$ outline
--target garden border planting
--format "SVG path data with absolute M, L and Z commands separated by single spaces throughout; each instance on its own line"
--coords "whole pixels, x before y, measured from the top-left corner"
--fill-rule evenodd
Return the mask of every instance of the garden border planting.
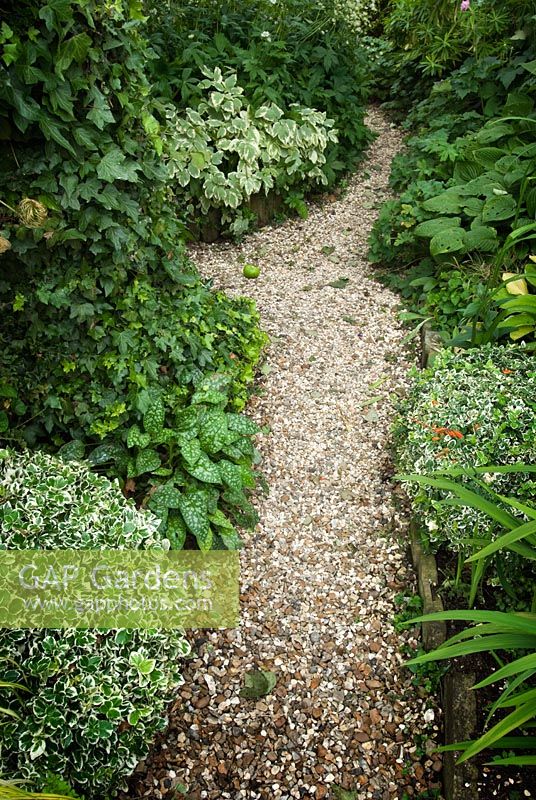
M 466 741 L 475 737 L 477 723 L 477 710 L 476 693 L 470 689 L 476 682 L 476 675 L 463 669 L 456 661 L 441 680 L 441 699 L 443 710 L 445 744 L 451 744 L 457 741 Z M 412 558 L 417 572 L 419 592 L 423 603 L 423 615 L 445 610 L 442 599 L 437 592 L 438 578 L 437 561 L 434 554 L 424 552 L 416 525 L 412 520 L 410 531 L 410 539 Z M 471 761 L 456 765 L 457 752 L 444 752 L 443 757 L 443 781 L 445 800 L 474 800 L 478 795 L 478 767 Z M 428 322 L 421 327 L 421 369 L 432 365 L 435 356 L 441 348 L 441 338 Z M 435 649 L 444 643 L 447 637 L 447 627 L 445 621 L 426 621 L 421 624 L 423 647 L 428 651 Z

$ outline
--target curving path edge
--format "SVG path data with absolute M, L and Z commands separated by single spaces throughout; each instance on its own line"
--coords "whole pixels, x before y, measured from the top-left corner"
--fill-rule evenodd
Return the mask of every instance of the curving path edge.
M 184 667 L 185 683 L 171 712 L 170 725 L 146 762 L 140 764 L 131 783 L 131 797 L 186 797 L 192 800 L 289 800 L 295 798 L 346 800 L 403 800 L 438 785 L 439 759 L 431 753 L 438 730 L 438 711 L 423 690 L 411 684 L 411 674 L 401 668 L 400 645 L 417 646 L 412 632 L 400 634 L 393 628 L 396 595 L 411 593 L 414 579 L 407 565 L 403 537 L 407 523 L 394 505 L 389 443 L 393 392 L 403 390 L 411 362 L 402 342 L 404 335 L 396 316 L 399 298 L 372 279 L 366 257 L 368 236 L 380 202 L 387 197 L 390 161 L 401 145 L 401 134 L 374 108 L 367 121 L 379 134 L 360 173 L 351 179 L 343 197 L 327 196 L 321 206 L 311 206 L 309 218 L 258 231 L 240 244 L 197 245 L 192 254 L 202 274 L 229 293 L 254 297 L 271 342 L 259 395 L 253 398 L 248 410 L 261 425 L 270 425 L 271 435 L 259 438 L 263 471 L 270 488 L 269 496 L 256 498 L 261 521 L 242 553 L 242 617 L 240 629 L 197 636 L 196 657 Z M 239 697 L 245 673 L 254 668 L 272 670 L 278 677 L 272 694 L 254 701 Z M 259 264 L 262 275 L 254 282 L 242 278 L 242 260 Z

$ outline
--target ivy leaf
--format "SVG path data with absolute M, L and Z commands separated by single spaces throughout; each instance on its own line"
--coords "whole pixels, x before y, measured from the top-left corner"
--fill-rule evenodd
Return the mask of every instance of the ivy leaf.
M 91 38 L 85 33 L 80 33 L 60 43 L 58 48 L 55 60 L 55 69 L 57 74 L 60 74 L 70 66 L 73 61 L 80 64 L 84 61 L 92 42 Z
M 179 509 L 187 527 L 196 538 L 200 550 L 205 551 L 211 550 L 212 542 L 212 532 L 209 525 L 207 502 L 208 498 L 206 492 L 201 490 L 198 490 L 182 495 L 179 505 Z
M 132 162 L 127 162 L 124 153 L 117 147 L 113 147 L 104 156 L 97 167 L 97 174 L 100 179 L 111 183 L 115 180 L 122 180 L 136 182 L 138 178 L 135 171 L 141 168 Z
M 49 140 L 53 140 L 67 150 L 72 156 L 76 157 L 76 152 L 72 146 L 63 135 L 59 126 L 44 114 L 39 117 L 39 125 L 45 137 Z

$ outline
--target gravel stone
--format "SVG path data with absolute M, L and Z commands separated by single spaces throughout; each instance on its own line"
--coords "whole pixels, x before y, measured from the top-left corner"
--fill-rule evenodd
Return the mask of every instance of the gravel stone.
M 400 298 L 374 280 L 366 260 L 367 240 L 380 201 L 387 199 L 390 161 L 401 145 L 402 134 L 374 108 L 367 119 L 378 134 L 363 167 L 340 196 L 329 195 L 310 207 L 308 220 L 289 220 L 277 227 L 264 228 L 238 244 L 197 245 L 190 251 L 202 274 L 230 294 L 254 297 L 271 341 L 258 389 L 247 410 L 260 425 L 270 425 L 271 434 L 257 438 L 270 495 L 255 498 L 261 520 L 242 552 L 242 615 L 239 629 L 204 633 L 194 656 L 184 667 L 185 684 L 170 711 L 170 726 L 131 781 L 129 797 L 171 797 L 177 785 L 185 785 L 189 800 L 275 800 L 337 798 L 336 786 L 357 793 L 357 798 L 391 800 L 438 787 L 439 757 L 427 758 L 437 740 L 441 714 L 432 697 L 421 697 L 408 670 L 402 669 L 401 643 L 417 648 L 416 631 L 397 633 L 393 626 L 394 598 L 401 590 L 412 591 L 416 580 L 405 556 L 406 518 L 395 506 L 388 437 L 394 413 L 391 396 L 404 391 L 412 359 L 403 345 L 404 332 L 396 316 Z M 270 695 L 257 702 L 240 697 L 245 674 L 253 668 L 275 671 L 278 683 Z M 242 276 L 243 260 L 261 266 L 260 278 L 249 281 Z M 344 289 L 329 286 L 341 277 L 350 278 Z M 415 739 L 427 743 L 420 756 Z

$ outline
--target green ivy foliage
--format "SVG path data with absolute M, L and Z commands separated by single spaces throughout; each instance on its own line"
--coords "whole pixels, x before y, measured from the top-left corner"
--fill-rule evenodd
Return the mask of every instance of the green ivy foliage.
M 22 197 L 37 198 L 50 212 L 44 225 L 28 229 L 15 218 L 5 220 L 4 231 L 13 246 L 3 262 L 3 269 L 16 269 L 21 261 L 32 270 L 59 276 L 74 263 L 77 274 L 94 276 L 94 294 L 108 296 L 128 280 L 129 274 L 165 269 L 177 281 L 192 272 L 185 261 L 180 226 L 172 209 L 157 117 L 162 109 L 154 99 L 145 69 L 152 52 L 146 48 L 140 28 L 143 21 L 135 3 L 114 2 L 81 2 L 77 0 L 55 0 L 37 6 L 29 27 L 21 30 L 9 26 L 9 15 L 0 28 L 0 135 L 6 143 L 1 152 L 2 198 L 13 208 Z M 61 284 L 64 294 L 78 300 L 71 267 Z
M 203 382 L 219 375 L 219 412 L 232 416 L 244 407 L 253 370 L 267 338 L 258 329 L 258 316 L 250 300 L 231 300 L 202 281 L 185 255 L 183 213 L 172 191 L 172 171 L 164 134 L 167 107 L 156 98 L 146 71 L 153 54 L 142 34 L 147 24 L 138 1 L 115 0 L 102 3 L 73 0 L 52 0 L 9 15 L 1 27 L 0 84 L 0 134 L 7 142 L 2 150 L 0 178 L 2 255 L 0 279 L 0 306 L 3 314 L 0 386 L 0 436 L 53 450 L 66 446 L 78 457 L 89 456 L 95 467 L 121 480 L 127 492 L 146 505 L 160 483 L 171 482 L 176 492 L 205 498 L 199 525 L 187 523 L 188 511 L 170 513 L 162 502 L 157 509 L 164 527 L 174 515 L 174 546 L 182 546 L 188 529 L 197 546 L 238 546 L 239 540 L 229 519 L 250 524 L 256 519 L 245 493 L 253 487 L 251 430 L 221 443 L 231 448 L 231 466 L 203 470 L 168 437 L 191 408 L 188 435 L 201 441 L 207 423 L 193 398 Z M 135 425 L 142 430 L 148 402 L 162 402 L 166 434 L 153 429 L 150 452 L 128 439 Z M 200 450 L 198 461 L 213 459 L 217 450 Z

